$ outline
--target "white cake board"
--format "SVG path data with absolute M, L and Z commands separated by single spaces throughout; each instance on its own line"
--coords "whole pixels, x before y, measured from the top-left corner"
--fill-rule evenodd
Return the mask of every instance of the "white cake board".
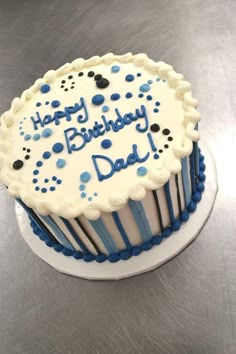
M 213 207 L 217 192 L 217 175 L 214 160 L 209 148 L 206 143 L 201 141 L 201 149 L 205 157 L 206 171 L 206 175 L 205 190 L 202 197 L 203 200 L 198 203 L 196 212 L 190 215 L 188 222 L 183 223 L 179 231 L 175 232 L 168 238 L 163 240 L 160 245 L 154 246 L 151 250 L 142 252 L 138 257 L 133 256 L 128 260 L 121 260 L 116 263 L 111 263 L 107 261 L 103 263 L 98 263 L 94 261 L 89 263 L 69 257 L 63 255 L 50 248 L 34 234 L 29 223 L 29 219 L 26 213 L 17 202 L 15 207 L 17 219 L 22 236 L 36 255 L 60 272 L 83 278 L 90 279 L 104 280 L 119 279 L 129 277 L 152 270 L 166 262 L 178 254 L 190 243 L 195 239 L 209 217 Z

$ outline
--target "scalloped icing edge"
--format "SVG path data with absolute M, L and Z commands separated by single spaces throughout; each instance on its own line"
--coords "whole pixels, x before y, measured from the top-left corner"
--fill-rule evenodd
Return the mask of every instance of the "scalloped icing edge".
M 33 85 L 22 93 L 20 99 L 18 96 L 12 101 L 10 110 L 5 112 L 0 118 L 0 136 L 1 140 L 0 149 L 0 180 L 8 189 L 9 194 L 13 197 L 21 198 L 26 205 L 44 215 L 53 214 L 61 216 L 68 219 L 77 217 L 82 214 L 89 219 L 95 220 L 99 218 L 102 212 L 111 212 L 119 210 L 127 203 L 128 199 L 132 199 L 137 201 L 145 198 L 146 190 L 160 189 L 169 180 L 171 173 L 177 173 L 181 171 L 181 158 L 191 155 L 193 146 L 193 142 L 197 142 L 200 138 L 199 132 L 194 129 L 196 124 L 200 121 L 200 113 L 197 111 L 198 101 L 192 97 L 191 84 L 184 80 L 183 75 L 175 72 L 171 66 L 163 62 L 156 62 L 150 59 L 147 55 L 142 53 L 135 55 L 131 53 L 127 53 L 123 55 L 116 55 L 109 53 L 101 57 L 95 56 L 86 60 L 82 58 L 75 59 L 72 63 L 67 63 L 56 70 L 50 70 L 46 72 L 43 78 L 37 79 Z M 154 72 L 154 73 L 167 80 L 171 88 L 175 89 L 177 97 L 183 101 L 185 113 L 183 120 L 185 127 L 185 134 L 180 145 L 174 144 L 172 150 L 172 154 L 167 156 L 163 163 L 163 167 L 158 169 L 156 173 L 150 171 L 148 180 L 141 182 L 137 185 L 132 187 L 127 195 L 120 195 L 112 196 L 107 203 L 103 202 L 95 202 L 83 210 L 79 205 L 79 201 L 73 205 L 68 201 L 59 206 L 54 203 L 46 201 L 39 197 L 35 199 L 26 189 L 17 176 L 11 173 L 8 159 L 6 153 L 8 147 L 7 136 L 8 130 L 15 120 L 14 113 L 18 112 L 24 105 L 26 101 L 31 99 L 43 83 L 53 83 L 59 77 L 72 71 L 79 71 L 85 67 L 89 67 L 103 63 L 110 64 L 115 61 L 122 63 L 133 63 L 135 65 Z

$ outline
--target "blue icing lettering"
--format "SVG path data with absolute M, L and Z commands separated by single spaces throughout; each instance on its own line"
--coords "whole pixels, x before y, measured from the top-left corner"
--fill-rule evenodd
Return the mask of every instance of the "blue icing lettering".
M 111 178 L 114 174 L 114 173 L 118 172 L 123 169 L 125 169 L 130 165 L 132 165 L 136 163 L 142 163 L 146 161 L 149 157 L 150 153 L 148 151 L 144 157 L 140 157 L 137 150 L 137 145 L 133 143 L 132 147 L 132 151 L 125 160 L 124 158 L 119 158 L 114 161 L 110 158 L 106 156 L 102 155 L 92 155 L 92 159 L 97 175 L 99 181 L 102 181 L 106 179 Z M 109 171 L 105 173 L 107 174 L 102 173 L 101 168 L 98 163 L 99 160 L 104 162 L 105 160 L 106 164 L 106 170 L 108 170 Z

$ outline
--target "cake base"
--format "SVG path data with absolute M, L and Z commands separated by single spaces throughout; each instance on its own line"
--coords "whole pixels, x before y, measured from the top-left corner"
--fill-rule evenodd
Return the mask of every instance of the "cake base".
M 63 254 L 59 253 L 48 247 L 34 234 L 29 222 L 28 216 L 17 202 L 15 207 L 17 220 L 19 225 L 20 231 L 23 237 L 35 254 L 58 271 L 71 275 L 83 278 L 96 280 L 103 280 L 120 279 L 140 274 L 152 270 L 166 262 L 175 256 L 185 248 L 190 243 L 195 239 L 209 217 L 214 204 L 217 192 L 217 174 L 214 159 L 209 148 L 205 142 L 201 140 L 201 148 L 204 154 L 207 169 L 206 174 L 205 190 L 203 194 L 203 201 L 198 203 L 196 212 L 191 214 L 188 222 L 183 223 L 179 231 L 173 233 L 173 235 L 165 239 L 158 245 L 136 257 L 133 257 L 128 260 L 121 260 L 116 263 L 105 262 L 101 263 L 94 262 L 88 263 L 81 260 L 77 260 L 72 257 L 67 257 Z

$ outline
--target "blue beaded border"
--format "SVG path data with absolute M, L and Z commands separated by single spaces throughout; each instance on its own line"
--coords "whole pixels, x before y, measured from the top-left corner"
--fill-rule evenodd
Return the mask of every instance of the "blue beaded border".
M 200 202 L 205 186 L 204 184 L 206 177 L 204 173 L 205 170 L 204 157 L 201 153 L 199 159 L 200 162 L 199 167 L 199 171 L 198 179 L 199 181 L 196 186 L 196 193 L 192 197 L 191 201 L 188 206 L 187 209 L 182 212 L 179 219 L 177 219 L 171 227 L 165 228 L 163 232 L 159 235 L 153 236 L 151 240 L 144 242 L 142 245 L 133 247 L 129 250 L 125 249 L 117 253 L 114 253 L 108 256 L 103 254 L 95 255 L 90 254 L 86 255 L 79 251 L 73 251 L 68 249 L 62 245 L 53 241 L 48 239 L 43 231 L 41 231 L 30 217 L 30 225 L 32 228 L 34 233 L 49 247 L 54 248 L 55 251 L 63 253 L 66 256 L 72 256 L 76 259 L 82 259 L 86 262 L 97 261 L 95 262 L 101 263 L 107 261 L 114 263 L 120 260 L 127 260 L 133 256 L 137 256 L 143 252 L 150 250 L 153 246 L 158 245 L 162 242 L 162 240 L 170 236 L 172 232 L 177 231 L 180 229 L 182 222 L 186 222 L 189 218 L 189 214 L 194 212 L 197 207 L 197 203 Z

